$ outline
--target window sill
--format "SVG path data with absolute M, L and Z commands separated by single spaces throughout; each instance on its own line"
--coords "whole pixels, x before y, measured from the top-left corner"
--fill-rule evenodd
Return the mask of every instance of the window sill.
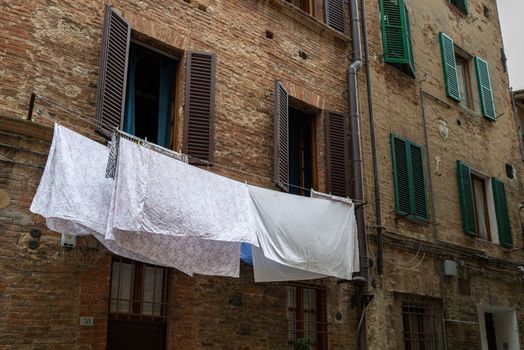
M 429 219 L 425 219 L 416 217 L 410 214 L 408 215 L 404 215 L 397 213 L 395 214 L 397 215 L 395 218 L 396 221 L 401 220 L 405 220 L 412 223 L 416 224 L 420 224 L 425 225 L 430 224 L 430 223 Z
M 269 0 L 268 2 L 274 6 L 278 10 L 289 17 L 304 25 L 309 29 L 327 38 L 336 38 L 341 40 L 346 43 L 350 41 L 349 35 L 341 33 L 330 27 L 323 22 L 293 5 L 284 0 Z
M 500 244 L 477 236 L 467 235 L 466 236 L 470 238 L 482 246 L 497 247 L 501 249 L 502 249 L 502 251 L 507 253 L 515 250 L 515 248 L 512 248 L 506 247 Z

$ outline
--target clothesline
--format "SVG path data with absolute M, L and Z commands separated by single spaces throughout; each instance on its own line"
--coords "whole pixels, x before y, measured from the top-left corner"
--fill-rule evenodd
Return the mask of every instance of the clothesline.
M 273 177 L 256 174 L 248 171 L 218 163 L 212 162 L 196 157 L 181 153 L 159 146 L 148 141 L 129 134 L 117 129 L 116 131 L 121 135 L 123 135 L 128 139 L 144 145 L 145 144 L 151 145 L 154 150 L 169 156 L 170 153 L 173 158 L 178 158 L 181 154 L 188 158 L 199 162 L 209 166 L 219 167 L 224 169 L 270 181 L 275 182 Z M 60 106 L 60 103 L 56 101 L 40 95 L 36 95 L 36 99 L 47 103 L 69 114 L 72 118 L 88 124 L 94 127 L 100 127 L 97 123 L 77 116 L 78 113 L 64 107 Z M 310 191 L 314 188 L 307 188 L 297 185 L 289 183 L 283 183 L 284 185 L 304 191 Z M 352 199 L 353 202 L 360 205 L 365 205 L 367 202 Z M 49 117 L 55 122 L 59 122 L 58 118 Z M 331 193 L 318 192 L 331 196 Z M 246 184 L 247 180 L 245 180 Z

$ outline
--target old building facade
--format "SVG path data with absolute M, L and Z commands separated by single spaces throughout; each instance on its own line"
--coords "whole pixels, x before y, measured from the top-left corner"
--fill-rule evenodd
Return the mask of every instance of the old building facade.
M 317 349 L 413 349 L 518 349 L 524 342 L 522 201 L 520 136 L 501 53 L 502 43 L 496 0 L 394 0 L 367 1 L 359 11 L 369 43 L 358 79 L 365 219 L 370 264 L 369 291 L 373 298 L 362 304 L 357 284 L 330 279 L 301 284 L 254 283 L 252 267 L 242 262 L 240 279 L 185 275 L 177 270 L 157 268 L 113 256 L 90 238 L 78 239 L 75 248 L 62 248 L 60 235 L 47 229 L 44 220 L 28 210 L 41 178 L 55 121 L 104 144 L 106 131 L 117 125 L 140 137 L 212 163 L 195 164 L 240 181 L 303 195 L 306 188 L 352 196 L 355 180 L 352 176 L 350 113 L 347 70 L 353 59 L 350 1 L 231 0 L 115 1 L 109 6 L 99 1 L 38 1 L 5 2 L 0 9 L 0 151 L 0 345 L 7 349 L 77 349 L 133 348 L 146 339 L 148 348 L 185 349 L 291 349 L 308 342 Z

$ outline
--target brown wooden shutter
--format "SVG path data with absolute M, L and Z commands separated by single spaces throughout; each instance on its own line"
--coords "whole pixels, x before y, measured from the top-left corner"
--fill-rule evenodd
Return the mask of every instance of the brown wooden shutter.
M 120 128 L 123 120 L 126 91 L 128 58 L 131 32 L 131 27 L 127 21 L 121 16 L 110 6 L 106 4 L 102 41 L 102 47 L 99 66 L 99 77 L 96 104 L 96 130 L 108 138 L 115 128 Z
M 285 191 L 289 191 L 289 133 L 288 129 L 289 125 L 289 116 L 288 93 L 280 83 L 279 81 L 275 81 L 275 116 L 274 121 L 275 125 L 274 146 L 274 179 L 277 185 Z
M 325 116 L 326 146 L 327 185 L 328 192 L 340 196 L 348 196 L 350 187 L 349 178 L 349 167 L 348 144 L 347 135 L 348 137 L 348 123 L 347 119 L 343 113 L 326 111 Z
M 207 162 L 213 162 L 214 144 L 215 91 L 216 56 L 211 53 L 189 51 L 187 57 L 187 66 L 185 104 L 185 147 L 186 153 L 191 157 L 189 162 L 198 164 L 200 159 Z
M 325 0 L 325 21 L 327 25 L 340 32 L 343 33 L 345 32 L 345 27 L 344 4 L 344 0 Z

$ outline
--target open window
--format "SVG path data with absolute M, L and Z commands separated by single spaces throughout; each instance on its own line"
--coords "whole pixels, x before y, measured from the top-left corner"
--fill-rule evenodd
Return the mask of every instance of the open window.
M 490 120 L 494 121 L 496 117 L 494 101 L 488 63 L 480 57 L 473 57 L 458 47 L 454 45 L 452 38 L 444 33 L 439 34 L 440 41 L 445 85 L 447 96 L 455 100 L 468 109 L 482 113 L 482 115 Z
M 116 11 L 108 4 L 105 9 L 105 14 L 100 61 L 96 108 L 96 117 L 97 131 L 109 138 L 116 128 L 168 148 L 173 146 L 173 122 L 176 102 L 177 76 L 180 52 L 175 57 L 150 45 L 131 39 L 132 34 L 131 25 Z M 184 105 L 185 130 L 184 135 L 184 151 L 190 156 L 190 160 L 213 161 L 213 139 L 215 102 L 215 75 L 216 57 L 212 53 L 189 51 L 186 55 L 186 81 Z
M 457 68 L 457 72 L 461 99 L 460 103 L 465 107 L 473 111 L 481 112 L 481 107 L 477 78 L 475 71 L 475 66 L 474 57 L 466 53 L 466 52 L 455 46 L 455 53 Z
M 344 0 L 284 0 L 307 14 L 321 20 L 323 18 L 325 23 L 330 27 L 344 34 L 345 28 Z M 325 15 L 322 17 L 322 9 Z
M 128 69 L 126 100 L 123 127 L 124 131 L 151 142 L 167 148 L 171 148 L 170 135 L 170 128 L 174 103 L 177 62 L 172 58 L 144 46 L 136 42 L 132 42 L 130 47 Z
M 507 247 L 511 247 L 513 243 L 506 193 L 504 183 L 497 179 L 488 177 L 479 172 L 472 169 L 467 165 L 461 161 L 457 161 L 457 169 L 459 188 L 459 193 L 463 226 L 465 233 L 469 235 L 500 244 Z
M 295 194 L 309 196 L 311 192 L 307 189 L 316 188 L 316 142 L 315 138 L 316 134 L 315 121 L 316 115 L 311 113 L 304 112 L 289 106 L 289 192 Z
M 277 185 L 284 191 L 301 195 L 309 195 L 309 189 L 317 187 L 316 149 L 317 143 L 315 135 L 318 121 L 323 114 L 324 128 L 326 132 L 326 155 L 327 191 L 335 195 L 349 196 L 349 188 L 348 131 L 347 119 L 343 113 L 325 111 L 321 115 L 320 111 L 309 108 L 299 101 L 289 98 L 289 94 L 279 81 L 275 82 L 275 122 L 274 145 L 275 150 L 274 163 L 274 178 Z

